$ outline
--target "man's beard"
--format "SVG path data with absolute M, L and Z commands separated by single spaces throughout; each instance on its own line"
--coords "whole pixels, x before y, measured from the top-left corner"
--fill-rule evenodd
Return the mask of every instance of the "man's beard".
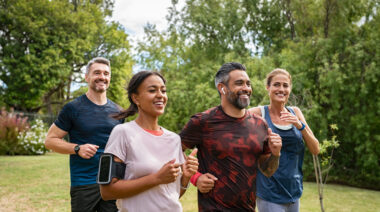
M 97 93 L 102 93 L 106 91 L 108 87 L 106 86 L 105 88 L 101 88 L 97 87 L 96 82 L 97 84 L 96 80 L 95 82 L 91 84 L 90 88 Z
M 228 91 L 227 98 L 229 102 L 237 108 L 239 109 L 243 109 L 249 106 L 250 102 L 250 94 L 247 92 L 245 92 L 239 91 L 237 95 L 230 90 L 228 88 Z M 242 99 L 238 97 L 241 95 L 242 95 L 245 94 L 248 96 L 248 99 Z

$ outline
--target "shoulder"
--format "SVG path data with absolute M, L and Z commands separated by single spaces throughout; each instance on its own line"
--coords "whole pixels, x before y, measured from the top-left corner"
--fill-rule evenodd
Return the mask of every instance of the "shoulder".
M 208 109 L 205 111 L 198 113 L 194 114 L 191 118 L 191 120 L 194 120 L 203 121 L 207 120 L 212 117 L 215 116 L 219 109 L 218 107 L 215 107 Z
M 169 130 L 163 127 L 161 127 L 164 132 L 165 135 L 171 139 L 180 140 L 180 136 L 176 133 Z
M 254 107 L 247 110 L 252 114 L 254 114 L 258 116 L 262 116 L 261 107 L 264 107 L 262 106 L 256 106 L 258 107 Z
M 301 109 L 296 106 L 292 106 L 290 107 L 294 112 L 299 118 L 302 114 L 303 116 Z
M 113 128 L 112 132 L 115 133 L 121 134 L 122 133 L 130 131 L 135 131 L 135 129 L 133 129 L 133 124 L 132 126 L 131 122 L 125 122 L 127 123 L 118 124 Z
M 220 110 L 220 108 L 218 105 L 217 107 L 213 107 L 208 109 L 207 110 L 200 113 L 197 113 L 201 116 L 205 118 L 213 116 Z
M 107 100 L 108 104 L 109 104 L 116 107 L 121 108 L 120 106 L 110 99 L 108 97 Z
M 262 126 L 266 128 L 268 127 L 266 120 L 259 115 L 254 113 L 249 110 L 249 112 L 248 110 L 250 120 L 254 122 L 256 124 L 254 125 Z M 261 112 L 260 113 L 261 115 Z
M 64 105 L 62 111 L 68 112 L 73 111 L 74 111 L 81 105 L 82 105 L 83 100 L 83 96 L 84 95 L 80 96 L 69 102 Z
M 80 107 L 82 107 L 87 104 L 85 100 L 85 95 L 82 95 L 78 97 L 67 103 L 64 107 L 69 108 L 72 110 L 74 110 Z

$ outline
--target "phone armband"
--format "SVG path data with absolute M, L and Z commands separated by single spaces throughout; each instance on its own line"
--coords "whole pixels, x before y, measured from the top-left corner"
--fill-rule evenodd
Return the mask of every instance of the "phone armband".
M 100 156 L 98 175 L 97 173 L 97 183 L 100 184 L 109 184 L 113 178 L 123 179 L 125 174 L 125 172 L 126 164 L 125 164 L 121 162 L 116 162 L 115 163 L 113 154 L 105 153 Z

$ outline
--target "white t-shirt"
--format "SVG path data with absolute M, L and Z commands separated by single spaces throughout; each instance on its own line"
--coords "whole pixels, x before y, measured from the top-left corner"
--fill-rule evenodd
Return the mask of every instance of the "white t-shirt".
M 118 125 L 112 131 L 105 149 L 105 153 L 111 153 L 119 158 L 126 164 L 125 180 L 136 179 L 156 172 L 161 169 L 164 164 L 175 158 L 175 163 L 183 164 L 185 162 L 182 150 L 180 137 L 176 134 L 163 128 L 162 129 L 164 133 L 160 136 L 155 136 L 141 128 L 134 120 L 133 121 Z M 161 184 L 134 196 L 117 200 L 117 206 L 121 212 L 168 211 L 178 212 L 183 210 L 179 200 L 180 190 L 180 176 L 175 182 L 167 184 Z

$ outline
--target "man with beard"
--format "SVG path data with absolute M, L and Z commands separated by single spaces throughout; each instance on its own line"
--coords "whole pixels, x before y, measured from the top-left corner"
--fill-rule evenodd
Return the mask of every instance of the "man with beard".
M 221 98 L 221 105 L 207 110 L 204 112 L 194 115 L 182 130 L 180 134 L 184 149 L 198 147 L 199 171 L 204 174 L 199 177 L 197 181 L 202 181 L 202 191 L 198 193 L 198 203 L 199 211 L 255 211 L 255 191 L 257 167 L 267 176 L 271 176 L 276 170 L 278 166 L 281 147 L 282 143 L 279 135 L 272 133 L 263 119 L 251 113 L 245 109 L 250 104 L 250 96 L 252 91 L 250 81 L 243 65 L 238 63 L 233 62 L 222 65 L 215 77 L 215 83 Z
M 56 152 L 64 154 L 70 154 L 70 164 L 71 186 L 70 190 L 72 211 L 84 212 L 89 211 L 117 211 L 115 200 L 109 201 L 102 200 L 99 187 L 96 182 L 100 156 L 103 152 L 113 127 L 124 121 L 111 118 L 111 115 L 120 112 L 119 107 L 113 102 L 107 98 L 106 91 L 109 86 L 111 77 L 110 62 L 104 58 L 99 57 L 91 60 L 87 65 L 86 70 L 85 79 L 88 84 L 88 91 L 83 95 L 68 103 L 64 106 L 57 119 L 51 126 L 47 134 L 45 142 L 46 148 L 51 149 Z M 69 133 L 70 143 L 62 139 Z

